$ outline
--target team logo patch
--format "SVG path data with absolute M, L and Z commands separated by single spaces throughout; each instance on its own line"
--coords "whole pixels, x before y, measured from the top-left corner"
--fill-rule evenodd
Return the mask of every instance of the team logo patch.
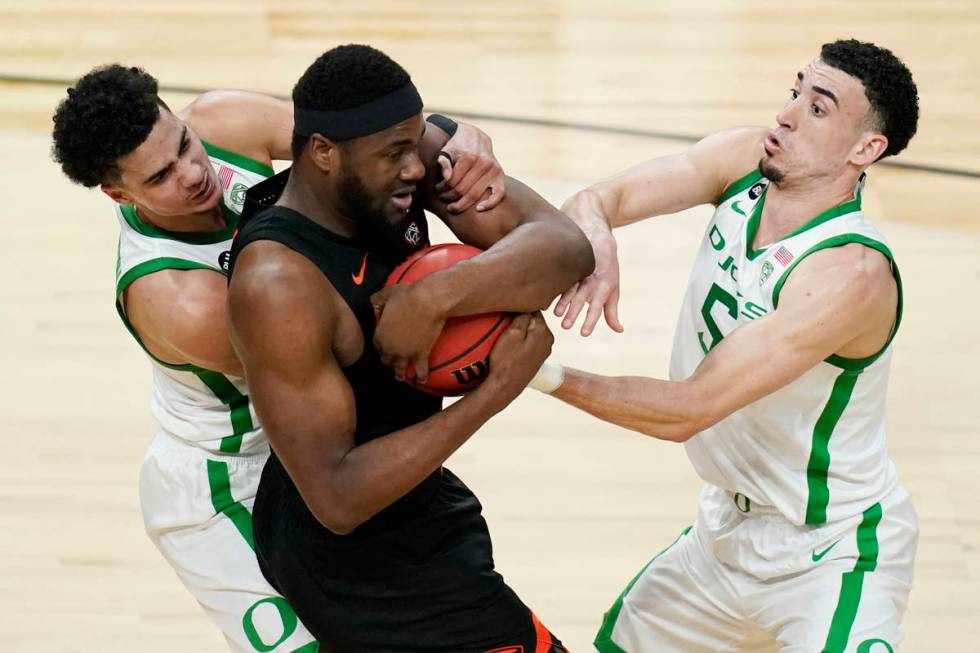
M 749 189 L 748 194 L 750 200 L 755 200 L 759 198 L 765 188 L 765 184 L 760 182 L 754 185 Z
M 421 238 L 421 232 L 416 222 L 412 222 L 406 230 L 404 234 L 405 240 L 410 244 L 417 247 L 419 245 Z
M 759 281 L 760 286 L 764 285 L 770 276 L 774 269 L 774 267 L 770 261 L 765 261 L 762 268 Z
M 218 260 L 220 269 L 226 272 L 229 270 L 230 256 L 230 251 L 226 250 L 219 255 Z
M 248 188 L 245 184 L 239 183 L 235 183 L 232 187 L 230 194 L 230 198 L 232 203 L 240 207 L 244 202 L 246 192 Z

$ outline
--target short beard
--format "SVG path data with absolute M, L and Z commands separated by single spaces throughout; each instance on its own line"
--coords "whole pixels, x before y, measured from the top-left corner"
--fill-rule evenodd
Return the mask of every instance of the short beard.
M 358 239 L 378 247 L 383 250 L 395 250 L 405 245 L 404 235 L 406 226 L 404 219 L 392 222 L 386 217 L 383 208 L 374 206 L 370 193 L 355 172 L 345 166 L 340 184 L 340 197 L 349 210 Z
M 785 173 L 774 166 L 764 157 L 759 160 L 758 169 L 761 175 L 777 186 L 785 179 Z

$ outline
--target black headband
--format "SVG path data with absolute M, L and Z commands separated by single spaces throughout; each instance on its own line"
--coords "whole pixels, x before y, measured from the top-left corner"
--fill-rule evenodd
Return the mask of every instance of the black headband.
M 385 95 L 357 106 L 340 110 L 317 110 L 294 107 L 294 131 L 297 135 L 308 137 L 316 132 L 334 141 L 342 141 L 372 134 L 392 126 L 421 112 L 423 105 L 422 100 L 414 84 L 410 82 Z

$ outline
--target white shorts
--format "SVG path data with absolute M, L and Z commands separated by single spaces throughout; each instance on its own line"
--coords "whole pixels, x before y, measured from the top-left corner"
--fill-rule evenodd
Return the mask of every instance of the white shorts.
M 143 517 L 148 535 L 210 617 L 222 631 L 233 652 L 316 653 L 317 645 L 288 604 L 266 581 L 259 568 L 252 546 L 251 511 L 263 466 L 269 454 L 268 445 L 256 453 L 237 455 L 216 454 L 188 444 L 164 432 L 158 432 L 146 453 L 140 475 L 140 492 Z
M 627 587 L 605 617 L 594 644 L 601 653 L 661 653 L 778 650 L 784 653 L 896 653 L 901 639 L 899 626 L 909 598 L 918 533 L 917 518 L 909 496 L 901 487 L 854 519 L 818 526 L 796 526 L 770 508 L 752 506 L 748 514 L 742 513 L 726 493 L 710 485 L 703 491 L 698 524 L 684 531 L 674 543 L 653 559 Z

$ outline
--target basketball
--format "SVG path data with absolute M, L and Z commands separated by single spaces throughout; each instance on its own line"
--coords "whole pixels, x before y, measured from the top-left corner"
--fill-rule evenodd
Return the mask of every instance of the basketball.
M 489 356 L 498 336 L 511 323 L 511 315 L 502 313 L 488 313 L 479 315 L 452 317 L 447 319 L 442 332 L 429 355 L 429 376 L 425 383 L 417 382 L 414 367 L 410 361 L 406 371 L 406 382 L 424 393 L 440 396 L 455 396 L 463 394 L 480 384 L 489 371 Z M 479 248 L 461 244 L 441 244 L 428 247 L 414 254 L 393 270 L 386 281 L 386 286 L 410 283 L 481 253 Z

